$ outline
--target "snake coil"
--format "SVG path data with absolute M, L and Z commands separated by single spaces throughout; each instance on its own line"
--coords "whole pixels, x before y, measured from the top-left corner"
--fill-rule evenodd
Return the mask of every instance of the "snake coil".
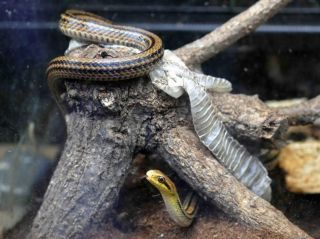
M 68 56 L 61 56 L 54 59 L 50 62 L 47 70 L 48 84 L 51 91 L 58 104 L 61 106 L 60 93 L 60 83 L 65 79 L 76 79 L 90 81 L 116 81 L 139 77 L 146 75 L 153 69 L 155 65 L 161 58 L 163 54 L 163 47 L 161 39 L 156 35 L 150 32 L 137 28 L 112 24 L 110 21 L 91 13 L 75 10 L 68 10 L 62 14 L 59 24 L 60 30 L 66 35 L 80 42 L 89 42 L 108 45 L 109 44 L 121 45 L 137 49 L 138 53 L 124 57 L 115 58 L 97 59 Z

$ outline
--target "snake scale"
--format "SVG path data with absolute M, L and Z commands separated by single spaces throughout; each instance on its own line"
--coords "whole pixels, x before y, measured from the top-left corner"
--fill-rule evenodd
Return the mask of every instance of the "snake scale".
M 54 59 L 50 62 L 47 70 L 48 84 L 51 91 L 58 104 L 61 105 L 60 94 L 60 86 L 62 79 L 76 79 L 90 81 L 115 81 L 129 79 L 147 75 L 161 58 L 163 54 L 163 47 L 162 40 L 156 35 L 150 32 L 137 28 L 112 24 L 110 21 L 91 13 L 77 10 L 68 10 L 62 14 L 59 24 L 60 30 L 66 35 L 81 42 L 90 42 L 98 44 L 112 44 L 121 45 L 134 48 L 140 51 L 136 54 L 130 55 L 125 57 L 101 59 L 84 58 L 68 56 L 61 56 Z
M 169 177 L 159 170 L 149 170 L 146 174 L 146 179 L 154 186 L 158 189 L 161 194 L 168 212 L 170 216 L 178 225 L 182 227 L 186 227 L 190 226 L 197 212 L 199 206 L 198 201 L 199 200 L 197 196 L 194 192 L 189 192 L 182 203 L 179 195 L 176 188 L 175 184 L 171 181 Z
M 192 115 L 195 129 L 200 139 L 224 166 L 241 182 L 258 195 L 270 200 L 271 195 L 270 180 L 265 169 L 259 160 L 253 156 L 227 132 L 225 127 L 218 117 L 210 99 L 207 94 L 207 90 L 218 92 L 230 92 L 231 84 L 224 79 L 207 76 L 190 71 L 172 52 L 168 51 L 165 55 L 167 62 L 162 59 L 164 53 L 162 41 L 157 35 L 144 30 L 132 27 L 116 25 L 101 17 L 91 13 L 75 10 L 68 10 L 60 16 L 59 28 L 64 34 L 80 42 L 89 42 L 106 45 L 120 45 L 136 49 L 136 54 L 118 58 L 98 59 L 64 56 L 57 57 L 50 62 L 47 70 L 48 84 L 51 91 L 58 104 L 62 105 L 60 97 L 60 84 L 65 79 L 75 79 L 89 81 L 115 81 L 129 79 L 150 74 L 153 83 L 170 95 L 177 98 L 186 91 L 189 95 Z M 147 171 L 147 178 L 161 193 L 171 218 L 179 225 L 185 227 L 190 225 L 196 213 L 198 205 L 198 199 L 192 193 L 188 195 L 182 204 L 174 184 L 168 177 L 158 170 Z M 166 67 L 174 69 L 166 71 Z
M 189 96 L 190 104 L 194 127 L 197 134 L 203 144 L 208 148 L 221 164 L 225 166 L 238 180 L 259 196 L 269 201 L 271 200 L 271 190 L 270 186 L 271 180 L 266 169 L 258 158 L 248 152 L 246 148 L 241 145 L 227 130 L 218 115 L 218 111 L 214 106 L 210 97 L 206 91 L 221 92 L 230 92 L 232 88 L 231 83 L 227 80 L 197 73 L 189 70 L 181 60 L 172 51 L 165 50 L 163 58 L 158 64 L 161 65 L 154 70 L 150 74 L 151 79 L 155 85 L 173 97 L 178 98 L 186 91 Z

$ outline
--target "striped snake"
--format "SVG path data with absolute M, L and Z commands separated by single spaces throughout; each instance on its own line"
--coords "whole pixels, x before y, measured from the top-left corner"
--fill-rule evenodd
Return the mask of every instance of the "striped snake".
M 146 179 L 159 190 L 161 194 L 166 207 L 168 212 L 170 216 L 178 225 L 182 227 L 186 227 L 190 226 L 195 216 L 198 209 L 198 198 L 195 193 L 191 192 L 187 195 L 182 204 L 174 183 L 165 174 L 158 170 L 149 170 L 146 174 Z
M 75 79 L 91 81 L 112 81 L 123 80 L 143 76 L 149 73 L 161 58 L 163 54 L 163 47 L 161 39 L 156 35 L 150 32 L 140 29 L 131 27 L 116 25 L 105 19 L 94 14 L 76 10 L 69 10 L 61 15 L 61 19 L 59 25 L 60 30 L 66 35 L 76 40 L 101 44 L 112 44 L 121 45 L 137 49 L 139 53 L 125 57 L 108 59 L 101 59 L 83 58 L 68 56 L 61 56 L 54 59 L 50 62 L 47 71 L 48 81 L 49 87 L 57 102 L 62 107 L 60 96 L 60 84 L 63 79 Z M 147 174 L 147 179 L 160 190 L 170 215 L 173 220 L 181 226 L 185 227 L 191 224 L 198 207 L 198 199 L 194 193 L 189 193 L 182 205 L 174 183 L 166 176 L 161 172 L 157 170 L 150 170 Z
M 139 53 L 117 58 L 106 58 L 97 59 L 68 56 L 60 56 L 51 61 L 47 69 L 47 74 L 49 87 L 58 104 L 64 111 L 60 97 L 61 82 L 65 79 L 74 79 L 90 81 L 117 81 L 144 76 L 154 69 L 155 64 L 159 62 L 163 55 L 163 47 L 161 39 L 155 34 L 138 28 L 116 25 L 105 19 L 94 14 L 76 10 L 69 10 L 62 14 L 59 24 L 60 30 L 66 35 L 80 42 L 89 42 L 107 45 L 120 45 L 136 49 Z M 181 67 L 181 78 L 186 78 L 179 84 L 174 84 L 175 98 L 184 92 L 176 89 L 183 87 L 189 94 L 194 121 L 195 129 L 201 140 L 220 161 L 243 183 L 257 194 L 267 199 L 271 197 L 270 181 L 267 172 L 259 161 L 248 153 L 246 149 L 230 136 L 223 125 L 217 118 L 204 89 L 213 88 L 217 91 L 230 91 L 230 83 L 222 79 L 209 79 L 198 76 Z M 198 207 L 197 198 L 189 194 L 182 205 L 175 186 L 171 180 L 161 172 L 157 170 L 147 171 L 147 179 L 160 191 L 168 211 L 172 219 L 181 226 L 185 227 L 191 224 Z M 196 83 L 189 79 L 195 77 L 202 80 Z M 172 63 L 171 67 L 175 68 L 174 73 L 180 68 Z M 174 60 L 177 65 L 180 60 Z M 188 74 L 192 77 L 187 78 Z
M 121 45 L 137 49 L 139 53 L 123 57 L 109 59 L 100 59 L 84 58 L 68 56 L 61 56 L 54 59 L 50 62 L 47 69 L 48 85 L 58 104 L 61 105 L 60 93 L 60 84 L 63 79 L 76 79 L 90 81 L 116 81 L 139 77 L 147 74 L 152 70 L 154 66 L 161 58 L 163 54 L 163 47 L 161 39 L 156 35 L 150 32 L 138 28 L 116 25 L 105 19 L 92 13 L 76 10 L 68 10 L 62 14 L 59 24 L 60 30 L 66 35 L 80 42 L 90 42 L 98 44 L 112 44 Z

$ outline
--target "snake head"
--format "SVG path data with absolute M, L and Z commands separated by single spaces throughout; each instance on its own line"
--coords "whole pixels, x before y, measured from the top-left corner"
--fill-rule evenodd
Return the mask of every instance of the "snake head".
M 166 194 L 173 195 L 176 193 L 176 188 L 173 182 L 163 173 L 159 170 L 148 170 L 146 174 L 146 179 L 154 186 L 159 190 L 162 195 L 162 193 Z
M 169 50 L 165 50 L 163 56 L 161 60 L 158 64 L 149 74 L 151 80 L 154 85 L 165 92 L 169 95 L 175 98 L 179 98 L 185 92 L 183 88 L 183 80 L 187 75 L 188 69 L 182 61 L 174 53 Z

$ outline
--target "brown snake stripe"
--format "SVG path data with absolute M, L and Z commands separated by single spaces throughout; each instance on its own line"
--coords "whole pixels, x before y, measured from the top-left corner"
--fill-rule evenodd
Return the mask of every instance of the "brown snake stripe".
M 82 42 L 90 42 L 100 44 L 112 44 L 121 45 L 138 49 L 139 53 L 133 55 L 129 55 L 125 57 L 102 59 L 83 58 L 68 56 L 61 56 L 54 59 L 50 62 L 47 70 L 47 74 L 49 87 L 56 100 L 60 103 L 59 90 L 59 83 L 64 79 L 76 79 L 92 81 L 112 81 L 123 80 L 142 76 L 148 74 L 153 67 L 161 58 L 163 54 L 163 47 L 161 39 L 156 35 L 145 30 L 126 26 L 115 25 L 106 19 L 91 13 L 75 10 L 68 10 L 62 14 L 59 24 L 60 29 L 65 35 Z

